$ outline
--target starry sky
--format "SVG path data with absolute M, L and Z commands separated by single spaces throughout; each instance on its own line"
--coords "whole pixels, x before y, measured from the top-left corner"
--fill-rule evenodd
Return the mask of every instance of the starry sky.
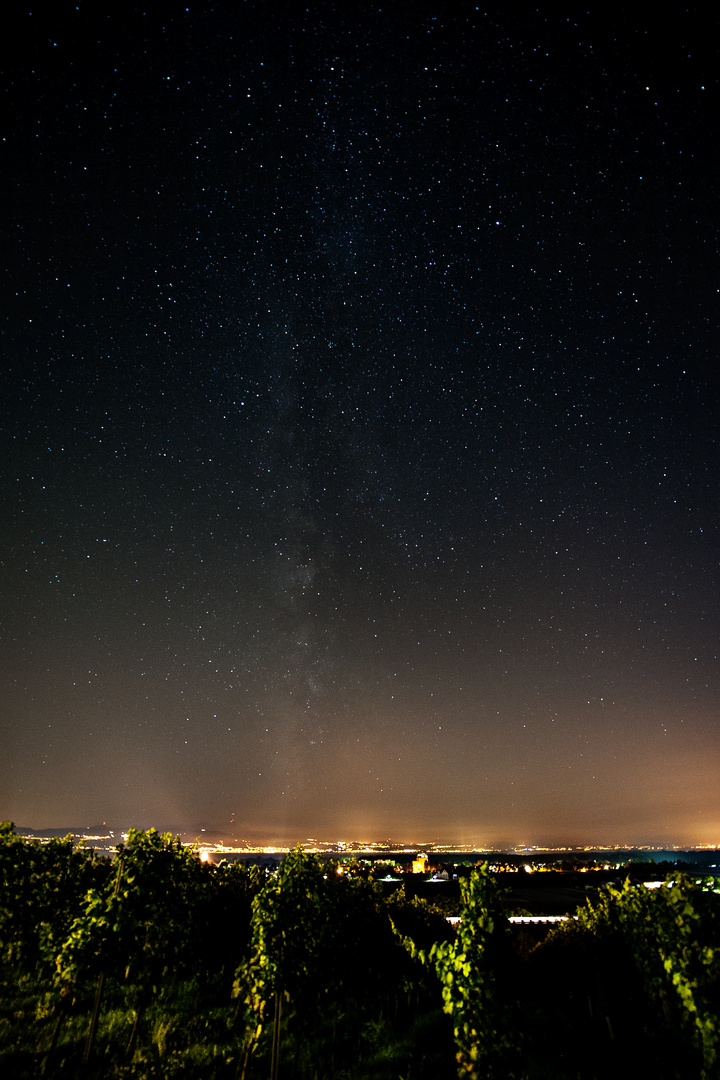
M 480 844 L 720 843 L 717 301 L 717 24 L 691 7 L 552 9 L 527 5 L 229 2 L 102 5 L 82 1 L 39 12 L 17 5 L 18 31 L 3 44 L 0 611 L 0 816 L 34 828 L 110 824 L 211 830 L 250 840 L 421 838 Z

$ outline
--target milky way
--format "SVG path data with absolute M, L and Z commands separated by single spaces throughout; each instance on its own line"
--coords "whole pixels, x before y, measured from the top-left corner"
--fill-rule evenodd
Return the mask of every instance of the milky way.
M 149 11 L 59 7 L 48 15 L 26 13 L 5 57 L 2 559 L 2 816 L 34 827 L 96 824 L 208 827 L 246 838 L 439 837 L 447 842 L 720 843 L 720 735 L 718 718 L 717 63 L 714 25 L 691 12 L 651 23 L 607 10 L 564 17 L 466 5 L 156 5 Z

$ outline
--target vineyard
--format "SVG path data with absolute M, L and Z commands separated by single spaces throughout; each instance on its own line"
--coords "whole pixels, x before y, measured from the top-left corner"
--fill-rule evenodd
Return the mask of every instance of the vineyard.
M 538 935 L 508 923 L 502 890 L 485 864 L 461 882 L 460 924 L 453 928 L 437 905 L 397 892 L 387 897 L 373 881 L 296 848 L 273 874 L 256 866 L 202 863 L 196 853 L 166 833 L 131 831 L 112 861 L 66 839 L 43 844 L 21 838 L 7 822 L 0 826 L 0 1075 L 11 1080 L 40 1077 L 346 1080 L 512 1080 L 607 1080 L 625 1077 L 710 1080 L 720 1077 L 720 900 L 716 881 L 677 876 L 656 889 L 608 886 L 570 920 Z

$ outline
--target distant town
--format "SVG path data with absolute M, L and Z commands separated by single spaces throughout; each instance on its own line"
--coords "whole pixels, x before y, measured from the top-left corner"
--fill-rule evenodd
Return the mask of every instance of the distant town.
M 437 905 L 452 923 L 459 918 L 461 882 L 479 863 L 487 863 L 491 873 L 502 880 L 509 922 L 546 923 L 570 918 L 588 900 L 594 901 L 603 885 L 621 886 L 626 880 L 655 889 L 668 877 L 680 872 L 699 878 L 720 877 L 720 849 L 707 847 L 608 845 L 604 847 L 576 846 L 545 847 L 518 844 L 504 849 L 426 841 L 403 843 L 392 840 L 323 840 L 311 836 L 295 844 L 259 844 L 204 830 L 162 829 L 196 851 L 202 863 L 258 865 L 271 873 L 277 870 L 288 853 L 296 847 L 336 864 L 337 873 L 372 879 L 386 895 L 403 888 L 406 896 Z M 127 840 L 130 831 L 103 826 L 96 828 L 45 829 L 17 828 L 18 835 L 43 843 L 68 836 L 111 860 L 120 845 Z
M 720 845 L 638 845 L 616 844 L 585 846 L 551 846 L 521 845 L 504 848 L 446 844 L 439 841 L 398 842 L 390 838 L 383 840 L 325 840 L 307 838 L 294 844 L 257 844 L 248 840 L 228 839 L 202 829 L 197 833 L 181 830 L 168 830 L 185 844 L 196 848 L 201 859 L 206 861 L 267 859 L 278 862 L 293 848 L 299 846 L 306 852 L 343 860 L 367 859 L 404 865 L 412 864 L 419 869 L 440 863 L 489 861 L 501 867 L 522 864 L 525 869 L 540 869 L 563 862 L 603 864 L 606 869 L 621 867 L 632 856 L 649 861 L 700 861 L 711 873 L 718 868 L 708 857 L 720 851 Z M 16 828 L 17 834 L 43 842 L 70 835 L 78 843 L 83 843 L 101 853 L 114 854 L 117 845 L 126 840 L 128 832 L 103 826 L 94 828 L 44 829 Z

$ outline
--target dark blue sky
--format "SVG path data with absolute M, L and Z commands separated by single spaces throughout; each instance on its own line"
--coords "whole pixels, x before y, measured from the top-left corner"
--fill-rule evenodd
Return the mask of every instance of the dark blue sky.
M 665 19 L 603 7 L 567 16 L 499 6 L 224 4 L 104 7 L 57 4 L 49 15 L 25 12 L 4 54 L 2 470 L 2 736 L 8 752 L 0 784 L 0 816 L 38 827 L 98 823 L 216 829 L 245 838 L 439 837 L 450 842 L 720 843 L 718 678 L 717 25 L 681 8 Z

